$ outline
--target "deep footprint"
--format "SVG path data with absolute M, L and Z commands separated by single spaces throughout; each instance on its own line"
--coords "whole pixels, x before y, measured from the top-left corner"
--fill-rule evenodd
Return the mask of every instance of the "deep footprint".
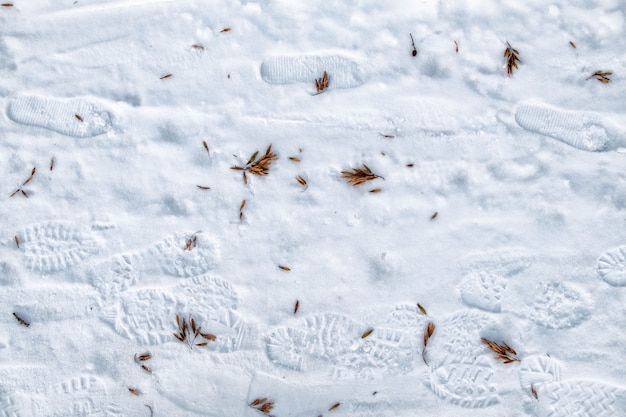
M 529 131 L 551 137 L 576 148 L 587 151 L 604 151 L 608 149 L 610 144 L 610 139 L 599 116 L 595 113 L 579 111 L 568 111 L 541 103 L 531 102 L 525 102 L 518 106 L 515 116 L 516 122 L 523 128 Z
M 14 122 L 47 129 L 67 136 L 84 138 L 85 137 L 92 137 L 103 134 L 110 130 L 112 125 L 112 112 L 103 105 L 90 98 L 56 98 L 31 95 L 33 96 L 20 96 L 12 98 L 8 106 L 7 115 Z

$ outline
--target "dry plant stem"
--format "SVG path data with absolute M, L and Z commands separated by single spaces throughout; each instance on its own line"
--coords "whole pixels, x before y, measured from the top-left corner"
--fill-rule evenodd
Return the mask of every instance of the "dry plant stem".
M 504 342 L 502 344 L 498 344 L 495 342 L 481 337 L 481 341 L 489 347 L 496 355 L 498 360 L 502 360 L 506 364 L 518 361 L 517 355 L 516 351 Z
M 417 51 L 414 42 L 414 40 L 411 33 L 410 32 L 411 43 L 413 48 L 412 52 L 412 56 L 414 57 L 417 56 Z
M 426 310 L 421 304 L 417 303 L 417 306 L 420 311 L 423 315 L 427 315 L 427 311 Z
M 299 300 L 296 300 L 294 307 L 294 315 L 298 312 L 299 306 Z
M 375 179 L 380 178 L 385 179 L 378 175 L 374 174 L 371 170 L 367 165 L 363 164 L 362 168 L 352 168 L 352 172 L 348 171 L 341 171 L 341 177 L 347 180 L 351 185 L 356 186 Z
M 511 76 L 513 75 L 513 68 L 518 69 L 517 63 L 523 62 L 518 58 L 519 52 L 515 49 L 507 42 L 507 47 L 504 53 L 504 57 L 508 58 L 507 59 L 506 70 L 508 75 Z

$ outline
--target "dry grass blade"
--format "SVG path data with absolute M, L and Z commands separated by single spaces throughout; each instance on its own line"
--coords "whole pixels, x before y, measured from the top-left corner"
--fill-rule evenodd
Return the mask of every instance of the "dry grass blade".
M 423 315 L 427 315 L 427 311 L 426 310 L 421 304 L 417 303 L 417 306 L 420 311 Z
M 51 158 L 50 169 L 51 172 L 54 168 L 55 164 L 55 158 L 53 158 L 55 157 Z
M 608 76 L 612 75 L 612 72 L 609 72 L 597 71 L 589 77 L 588 76 L 587 80 L 593 78 L 594 78 L 603 83 L 606 84 L 610 82 L 610 78 Z
M 160 76 L 160 80 L 166 79 L 169 78 L 173 76 L 173 74 L 169 73 L 165 75 L 161 77 Z
M 197 188 L 204 190 L 210 190 L 210 187 L 201 185 L 197 185 Z
M 298 162 L 298 163 L 302 161 L 299 158 L 295 157 L 289 157 L 288 159 L 294 162 Z
M 19 241 L 19 239 L 17 235 L 15 235 L 14 238 L 16 245 L 18 249 L 20 248 Z
M 266 402 L 267 400 L 267 398 L 260 398 L 253 401 L 253 402 L 249 404 L 250 406 L 254 407 L 261 404 Z
M 139 396 L 140 394 L 140 393 L 137 389 L 131 388 L 129 387 L 128 389 L 130 393 L 136 396 Z
M 76 114 L 75 113 L 75 117 L 78 121 L 83 122 L 83 119 L 80 115 Z
M 13 7 L 13 4 L 11 3 L 4 3 L 0 5 L 3 7 Z
M 507 58 L 506 69 L 508 75 L 511 76 L 513 75 L 513 68 L 518 69 L 518 65 L 517 64 L 523 62 L 518 58 L 519 52 L 515 49 L 507 42 L 507 47 L 504 53 L 504 57 Z
M 201 333 L 201 336 L 205 339 L 210 341 L 214 341 L 216 340 L 216 336 L 212 334 L 206 333 Z
M 571 47 L 575 49 L 577 48 L 574 42 L 570 41 L 569 43 Z
M 203 50 L 205 49 L 202 45 L 198 44 L 193 44 L 190 46 L 194 49 L 199 50 Z
M 390 134 L 388 134 L 378 133 L 383 137 L 388 139 L 392 139 L 396 137 L 395 136 Z
M 299 300 L 296 300 L 294 307 L 294 315 L 296 314 L 299 308 Z
M 506 364 L 518 361 L 517 355 L 516 351 L 504 342 L 500 345 L 493 341 L 489 340 L 485 338 L 481 338 L 481 341 L 489 347 L 496 355 L 497 359 L 502 360 Z
M 284 271 L 291 271 L 291 268 L 287 266 L 279 265 L 278 264 L 279 269 L 283 270 Z
M 231 31 L 231 29 L 232 28 L 228 27 L 223 29 L 219 32 L 222 33 Z
M 376 189 L 372 189 L 368 192 L 373 193 L 379 193 L 383 190 L 380 188 L 374 188 Z
M 351 185 L 356 186 L 375 179 L 380 178 L 384 178 L 378 175 L 374 174 L 371 170 L 367 165 L 363 164 L 362 168 L 352 168 L 352 172 L 348 171 L 341 171 L 341 178 L 346 179 Z
M 149 373 L 152 373 L 152 369 L 148 367 L 145 365 L 141 365 L 141 368 L 145 371 Z
M 531 385 L 531 392 L 534 397 L 534 398 L 538 400 L 538 394 L 536 390 L 532 384 Z
M 431 217 L 430 219 L 433 220 L 438 216 L 438 212 L 434 212 Z

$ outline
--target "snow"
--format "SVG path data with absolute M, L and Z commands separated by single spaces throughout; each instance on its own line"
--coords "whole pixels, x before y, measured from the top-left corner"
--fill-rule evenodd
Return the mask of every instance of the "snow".
M 18 0 L 0 8 L 0 397 L 0 416 L 262 416 L 262 404 L 273 403 L 272 416 L 447 416 L 626 417 L 626 158 L 625 9 L 621 0 L 495 2 L 479 1 L 270 1 L 79 0 L 75 1 Z M 176 339 L 177 317 L 193 321 L 216 340 L 199 337 L 192 348 Z M 266 177 L 231 169 L 263 156 L 269 146 L 277 156 Z M 480 338 L 515 348 L 517 361 L 505 365 Z M 365 166 L 379 177 L 354 187 L 341 173 Z M 508 43 L 519 52 L 520 66 L 507 77 L 504 53 Z M 314 80 L 329 75 L 329 89 L 317 94 Z M 597 71 L 611 73 L 607 84 L 590 77 Z M 436 328 L 426 342 L 423 338 L 429 322 Z M 138 361 L 135 356 L 150 352 L 150 360 Z

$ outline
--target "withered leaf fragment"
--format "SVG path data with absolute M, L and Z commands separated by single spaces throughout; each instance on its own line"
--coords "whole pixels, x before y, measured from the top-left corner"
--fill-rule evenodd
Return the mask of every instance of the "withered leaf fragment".
M 173 76 L 173 74 L 169 73 L 165 75 L 161 77 L 160 76 L 160 80 L 166 79 L 169 78 Z
M 329 407 L 328 411 L 332 411 L 338 408 L 338 407 L 342 404 L 338 402 L 334 404 L 330 407 Z
M 296 300 L 294 307 L 294 315 L 296 314 L 299 308 L 299 300 Z

